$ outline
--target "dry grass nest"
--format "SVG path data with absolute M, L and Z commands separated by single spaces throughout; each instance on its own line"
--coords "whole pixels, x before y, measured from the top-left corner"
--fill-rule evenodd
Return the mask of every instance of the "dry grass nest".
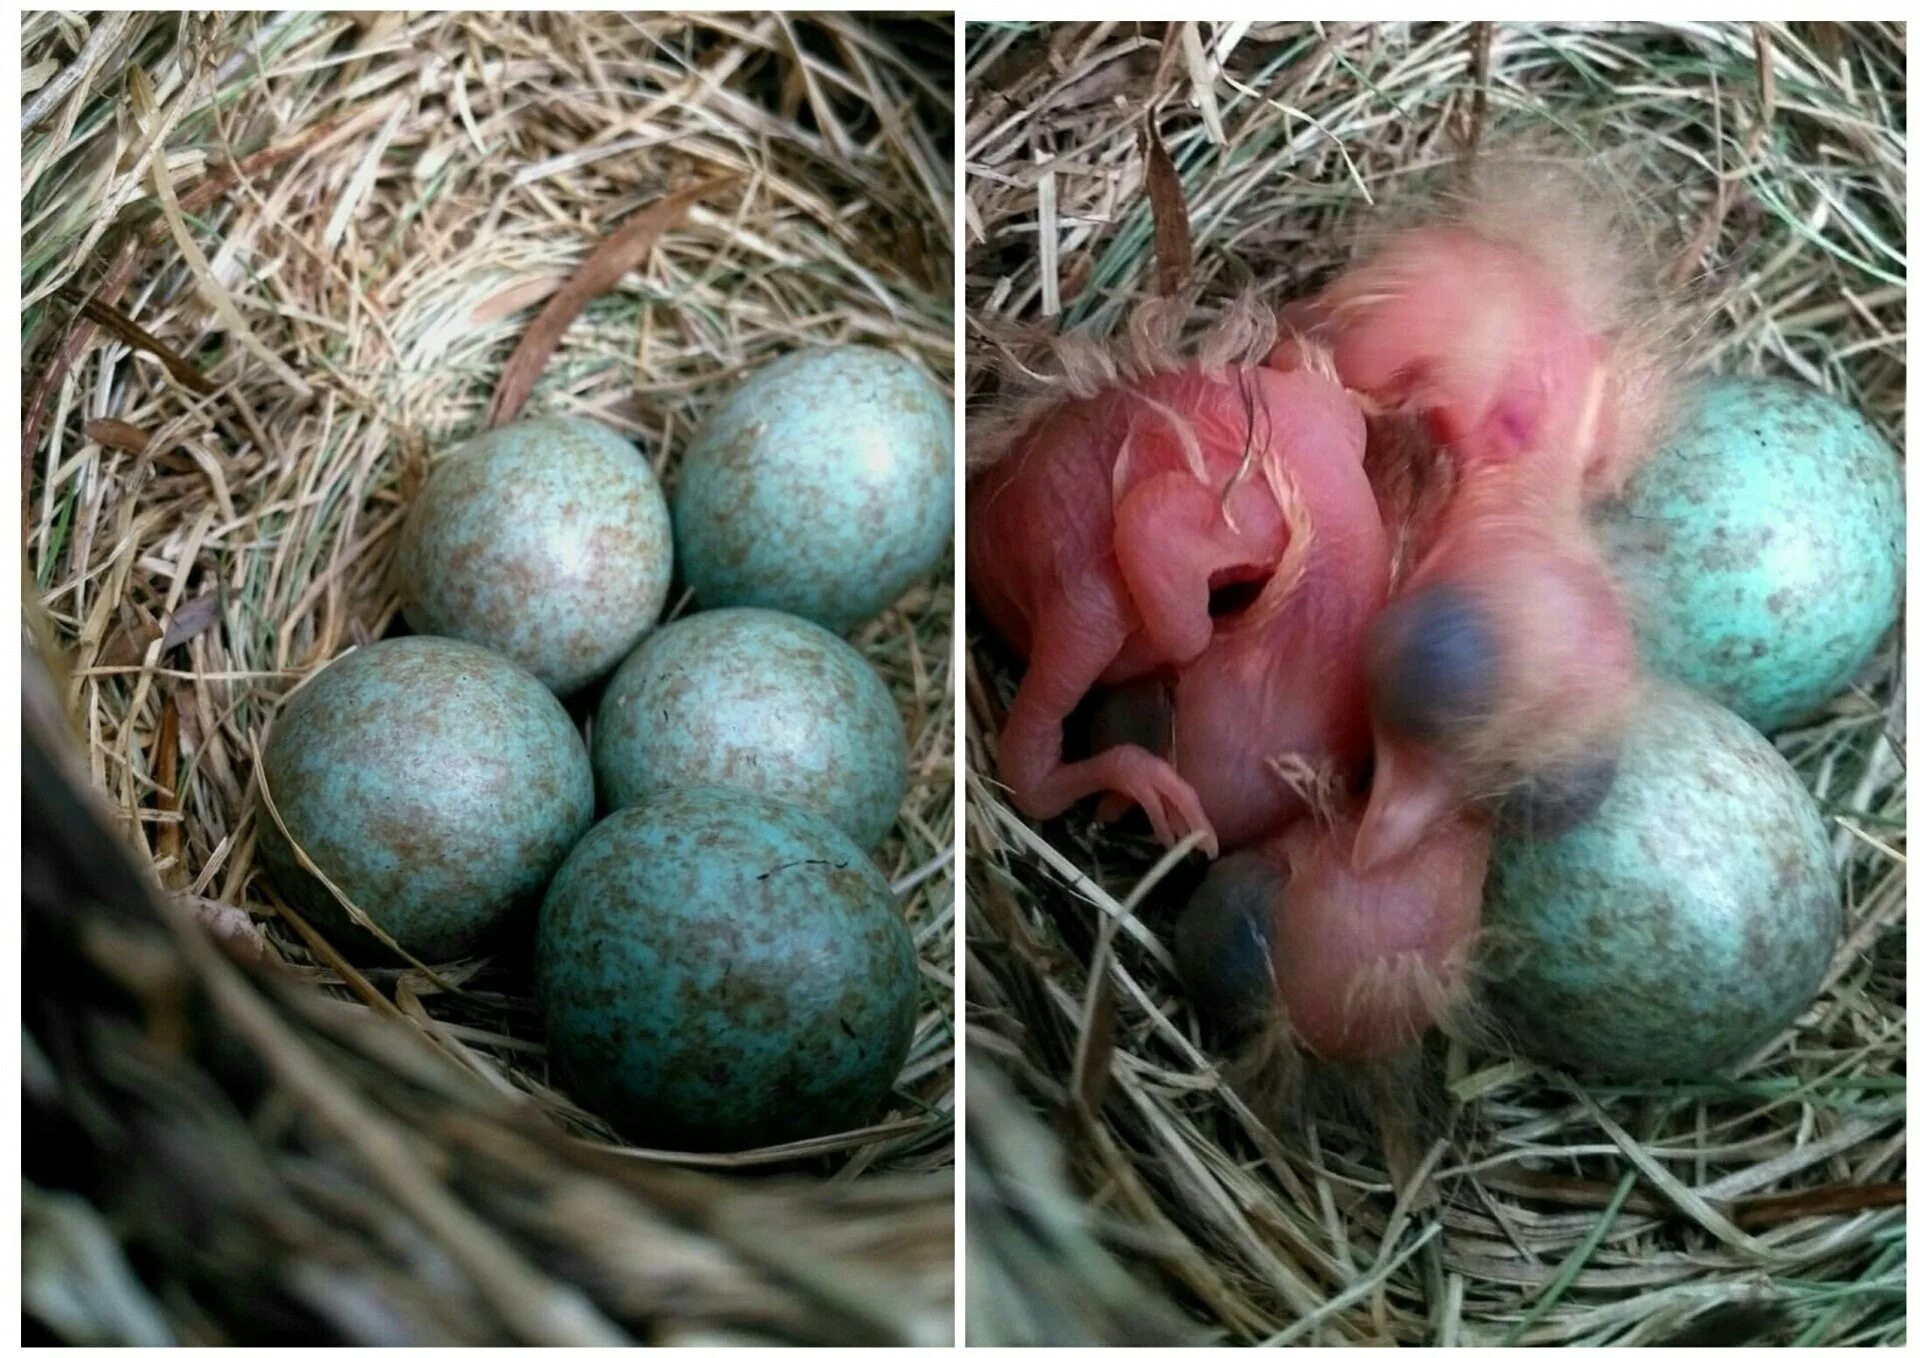
M 282 697 L 299 679 L 394 623 L 387 565 L 408 497 L 438 455 L 477 429 L 514 342 L 602 239 L 663 193 L 728 176 L 571 327 L 533 392 L 528 412 L 588 414 L 632 438 L 668 480 L 691 429 L 741 374 L 793 347 L 859 342 L 897 350 L 952 388 L 952 26 L 940 17 L 287 14 L 38 14 L 24 20 L 24 564 L 29 619 L 26 1264 L 28 1334 L 72 1342 L 941 1341 L 951 1334 L 954 999 L 952 588 L 942 572 L 851 638 L 891 684 L 909 732 L 912 784 L 895 833 L 878 851 L 921 948 L 923 1004 L 911 1058 L 879 1125 L 823 1143 L 736 1157 L 667 1156 L 624 1145 L 548 1084 L 541 1030 L 520 973 L 489 958 L 445 969 L 449 991 L 402 967 L 355 969 L 281 910 L 258 865 L 254 757 Z
M 971 637 L 968 662 L 968 982 L 969 1100 L 969 1337 L 975 1342 L 1155 1337 L 1333 1344 L 1904 1342 L 1904 651 L 1898 636 L 1819 718 L 1777 740 L 1824 810 L 1846 889 L 1842 944 L 1820 996 L 1789 1031 L 1739 1068 L 1691 1086 L 1601 1085 L 1436 1037 L 1426 1053 L 1427 1115 L 1386 1130 L 1362 1110 L 1266 1119 L 1228 1082 L 1171 973 L 1160 853 L 1137 834 L 1094 825 L 1086 810 L 1045 827 L 1022 821 L 993 780 L 993 735 L 1019 670 L 989 636 Z M 1059 333 L 1111 334 L 1158 285 L 1148 129 L 1157 128 L 1191 225 L 1191 286 L 1204 322 L 1249 288 L 1275 303 L 1315 286 L 1346 258 L 1363 223 L 1483 139 L 1550 137 L 1621 188 L 1659 237 L 1691 367 L 1798 376 L 1839 394 L 1905 447 L 1905 38 L 1903 26 L 1240 24 L 970 25 L 965 34 L 969 416 L 992 412 L 1007 363 L 1027 364 Z

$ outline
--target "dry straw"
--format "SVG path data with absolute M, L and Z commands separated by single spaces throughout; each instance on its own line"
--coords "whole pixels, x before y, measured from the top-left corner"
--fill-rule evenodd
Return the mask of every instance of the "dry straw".
M 1138 835 L 1095 826 L 1085 812 L 1042 828 L 1020 819 L 993 780 L 993 735 L 1019 669 L 983 635 L 970 642 L 968 673 L 968 1036 L 970 1057 L 994 1082 L 968 1094 L 1002 1109 L 969 1163 L 970 1338 L 1112 1342 L 1167 1334 L 1284 1344 L 1902 1343 L 1904 1338 L 1904 652 L 1896 637 L 1823 716 L 1778 741 L 1821 803 L 1845 880 L 1846 927 L 1826 988 L 1792 1030 L 1726 1077 L 1682 1088 L 1582 1085 L 1519 1061 L 1439 1042 L 1420 1090 L 1397 1092 L 1418 1115 L 1381 1124 L 1362 1107 L 1270 1122 L 1225 1082 L 1170 972 L 1167 901 L 1147 879 L 1167 866 Z M 1001 389 L 993 370 L 1034 364 L 1057 333 L 1112 334 L 1160 284 L 1156 264 L 1188 247 L 1203 322 L 1248 290 L 1275 305 L 1323 281 L 1381 210 L 1394 211 L 1441 167 L 1496 139 L 1554 141 L 1637 203 L 1677 297 L 1685 360 L 1696 368 L 1795 375 L 1837 392 L 1905 446 L 1905 35 L 1903 26 L 1240 24 L 970 25 L 966 31 L 969 408 L 990 415 Z M 1158 233 L 1150 197 L 1183 199 L 1189 230 Z M 1002 1078 L 1037 1112 L 1024 1128 Z
M 878 850 L 921 947 L 923 1008 L 909 1063 L 880 1125 L 829 1143 L 732 1158 L 664 1157 L 623 1146 L 551 1086 L 523 969 L 500 959 L 445 969 L 449 991 L 403 966 L 356 970 L 277 904 L 258 866 L 254 756 L 286 691 L 345 649 L 380 636 L 395 616 L 386 570 L 403 506 L 434 458 L 477 428 L 516 341 L 599 242 L 664 193 L 730 177 L 568 330 L 528 409 L 592 415 L 631 437 L 667 475 L 701 416 L 740 374 L 793 347 L 862 341 L 907 353 L 944 384 L 952 382 L 952 26 L 946 21 L 781 16 L 288 14 L 29 14 L 23 45 L 24 553 L 39 723 L 29 722 L 27 1293 L 30 1331 L 73 1342 L 938 1341 L 951 1332 L 954 1000 L 952 588 L 936 577 L 852 638 L 889 681 L 908 727 L 913 779 L 897 832 Z M 71 770 L 165 896 L 156 912 L 66 779 L 51 712 L 65 706 L 80 737 Z

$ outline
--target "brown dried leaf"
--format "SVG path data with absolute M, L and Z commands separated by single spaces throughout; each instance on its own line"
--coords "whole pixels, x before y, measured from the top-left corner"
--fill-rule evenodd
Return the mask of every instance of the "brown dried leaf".
M 1748 1230 L 1817 1215 L 1840 1215 L 1902 1207 L 1906 1200 L 1906 1182 L 1902 1181 L 1883 1183 L 1830 1185 L 1802 1191 L 1748 1199 L 1735 1205 L 1732 1215 L 1736 1225 Z
M 509 285 L 476 305 L 469 316 L 474 325 L 488 324 L 546 300 L 564 287 L 566 280 L 558 277 L 543 276 L 525 280 Z
M 146 431 L 125 421 L 108 418 L 88 420 L 85 425 L 86 436 L 106 447 L 122 451 L 137 453 L 144 452 L 149 444 L 149 436 Z
M 210 590 L 181 604 L 167 623 L 163 636 L 162 654 L 169 651 L 205 631 L 218 617 L 219 603 L 217 593 Z
M 1610 1178 L 1584 1178 L 1528 1169 L 1512 1165 L 1490 1166 L 1479 1178 L 1485 1188 L 1528 1200 L 1547 1201 L 1571 1206 L 1599 1208 L 1608 1205 L 1618 1190 L 1618 1182 Z M 1622 1202 L 1626 1212 L 1655 1216 L 1672 1215 L 1672 1205 L 1657 1193 L 1643 1187 L 1633 1187 Z
M 60 289 L 61 295 L 76 303 L 81 315 L 131 347 L 153 354 L 180 384 L 196 394 L 205 395 L 214 391 L 213 384 L 191 363 L 131 319 L 95 295 L 86 295 L 76 288 Z
M 157 622 L 126 619 L 126 625 L 101 651 L 95 663 L 101 667 L 118 668 L 142 665 L 148 649 L 157 637 L 163 640 L 161 655 L 183 644 L 207 629 L 218 617 L 218 597 L 210 590 L 182 604 L 163 627 Z
M 1192 241 L 1183 188 L 1178 173 L 1160 139 L 1155 121 L 1150 117 L 1142 126 L 1140 137 L 1146 168 L 1146 187 L 1154 219 L 1154 237 L 1160 293 L 1165 297 L 1174 294 L 1183 286 L 1192 269 Z
M 624 226 L 601 242 L 563 288 L 547 303 L 505 365 L 484 425 L 491 429 L 516 418 L 567 330 L 592 300 L 612 289 L 626 273 L 640 265 L 662 233 L 677 224 L 691 206 L 731 181 L 732 176 L 720 176 L 663 197 L 637 212 Z
M 102 646 L 92 664 L 105 668 L 118 668 L 142 665 L 148 647 L 163 631 L 158 622 L 135 613 L 131 607 L 123 604 L 119 611 L 121 626 L 118 632 Z

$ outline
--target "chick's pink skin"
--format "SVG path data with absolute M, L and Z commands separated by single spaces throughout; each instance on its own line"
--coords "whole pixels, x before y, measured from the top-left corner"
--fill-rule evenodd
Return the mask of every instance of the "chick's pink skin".
M 1341 380 L 1380 408 L 1424 412 L 1433 437 L 1470 469 L 1524 458 L 1556 460 L 1577 484 L 1605 456 L 1600 428 L 1608 378 L 1608 343 L 1594 319 L 1581 315 L 1576 286 L 1518 245 L 1490 239 L 1466 227 L 1438 226 L 1402 231 L 1376 255 L 1340 277 L 1318 299 Z
M 1364 766 L 1369 744 L 1363 669 L 1367 628 L 1386 600 L 1390 565 L 1389 541 L 1365 470 L 1354 409 L 1328 385 L 1298 373 L 1302 387 L 1320 396 L 1318 435 L 1290 441 L 1288 469 L 1310 528 L 1302 560 L 1292 578 L 1276 578 L 1247 612 L 1218 626 L 1211 646 L 1177 671 L 1173 703 L 1176 765 L 1199 796 L 1224 847 L 1236 847 L 1277 832 L 1310 810 L 1313 794 L 1344 791 Z
M 1305 341 L 1328 347 L 1341 380 L 1359 395 L 1371 413 L 1422 414 L 1434 441 L 1461 461 L 1463 471 L 1518 458 L 1554 461 L 1593 498 L 1614 493 L 1653 447 L 1667 386 L 1661 366 L 1623 324 L 1621 299 L 1634 291 L 1627 266 L 1605 230 L 1594 230 L 1581 200 L 1555 188 L 1507 202 L 1482 202 L 1468 214 L 1479 223 L 1431 225 L 1401 231 L 1316 296 L 1290 304 L 1281 315 L 1288 331 L 1269 361 L 1284 367 L 1296 362 Z
M 1413 1044 L 1464 997 L 1468 958 L 1478 929 L 1491 835 L 1485 823 L 1471 816 L 1452 816 L 1435 823 L 1409 852 L 1364 874 L 1352 867 L 1352 823 L 1303 821 L 1265 848 L 1286 882 L 1276 900 L 1272 954 L 1277 994 L 1297 1040 L 1316 1055 L 1337 1062 L 1375 1061 Z
M 1165 757 L 1136 745 L 1117 745 L 1070 765 L 1061 759 L 1061 723 L 1092 687 L 1195 662 L 1218 637 L 1209 609 L 1213 587 L 1224 580 L 1271 579 L 1245 617 L 1270 625 L 1305 586 L 1323 514 L 1337 507 L 1324 529 L 1334 541 L 1366 537 L 1365 516 L 1347 503 L 1363 485 L 1364 421 L 1336 384 L 1322 377 L 1252 366 L 1210 376 L 1190 367 L 1054 407 L 968 489 L 968 571 L 981 611 L 1030 662 L 999 739 L 1000 774 L 1022 812 L 1045 819 L 1096 792 L 1116 794 L 1142 806 L 1163 843 L 1200 830 L 1208 853 L 1217 852 L 1211 805 Z M 1325 605 L 1295 608 L 1296 629 L 1325 615 Z M 1177 714 L 1180 750 L 1203 735 Z M 1374 539 L 1383 537 L 1368 495 Z

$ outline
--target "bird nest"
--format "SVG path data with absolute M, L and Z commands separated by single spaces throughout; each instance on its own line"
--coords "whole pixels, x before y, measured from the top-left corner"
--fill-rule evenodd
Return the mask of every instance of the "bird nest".
M 1096 825 L 1085 810 L 1043 827 L 1021 819 L 994 781 L 993 741 L 1019 667 L 983 633 L 968 657 L 968 990 L 969 1094 L 969 1339 L 1105 1343 L 1145 1334 L 1296 1344 L 1902 1343 L 1904 1312 L 1904 651 L 1897 635 L 1826 712 L 1776 742 L 1820 802 L 1844 882 L 1845 929 L 1824 988 L 1791 1030 L 1723 1077 L 1682 1085 L 1596 1084 L 1435 1036 L 1419 1077 L 1432 1095 L 1403 1119 L 1316 1098 L 1287 1118 L 1252 1105 L 1208 1046 L 1169 966 L 1166 873 L 1185 871 L 1131 829 Z M 1250 290 L 1275 304 L 1312 288 L 1347 259 L 1359 229 L 1426 174 L 1494 140 L 1551 139 L 1618 186 L 1667 245 L 1661 257 L 1693 367 L 1796 376 L 1838 394 L 1905 447 L 1905 32 L 1903 26 L 1130 24 L 1038 26 L 983 23 L 966 28 L 969 416 L 992 415 L 1004 370 L 1029 364 L 1058 333 L 1118 334 L 1135 305 L 1171 284 L 1197 295 L 1202 321 Z
M 919 944 L 922 1007 L 909 1061 L 877 1125 L 824 1141 L 735 1156 L 669 1155 L 623 1144 L 552 1085 L 524 968 L 486 957 L 425 974 L 349 963 L 282 906 L 260 869 L 255 759 L 279 701 L 301 678 L 395 622 L 388 566 L 406 503 L 435 456 L 475 432 L 534 316 L 620 228 L 666 195 L 706 186 L 640 262 L 616 268 L 531 377 L 528 412 L 589 415 L 630 437 L 668 480 L 693 428 L 740 375 L 789 348 L 859 342 L 904 352 L 952 387 L 952 25 L 946 18 L 286 12 L 274 15 L 34 14 L 24 20 L 24 561 L 28 600 L 25 1279 L 28 1334 L 70 1342 L 941 1342 L 952 1334 L 954 978 L 952 588 L 943 570 L 850 638 L 890 684 L 907 726 L 912 783 L 895 831 L 877 852 Z

